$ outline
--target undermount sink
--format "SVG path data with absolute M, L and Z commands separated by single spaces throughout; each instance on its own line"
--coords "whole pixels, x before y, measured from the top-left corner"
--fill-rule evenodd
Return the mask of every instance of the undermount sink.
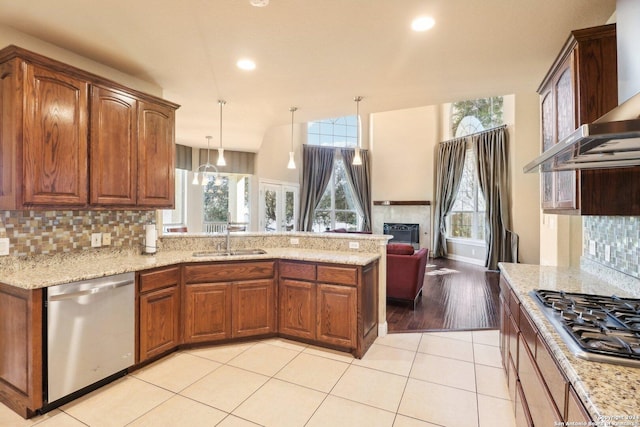
M 233 250 L 229 252 L 225 251 L 217 251 L 219 250 L 211 251 L 201 251 L 193 252 L 192 257 L 205 257 L 222 256 L 255 255 L 266 254 L 266 251 L 262 249 L 236 249 L 238 250 Z

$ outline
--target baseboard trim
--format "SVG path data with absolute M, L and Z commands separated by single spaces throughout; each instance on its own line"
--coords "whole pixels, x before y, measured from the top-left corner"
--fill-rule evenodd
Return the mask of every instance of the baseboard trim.
M 378 337 L 383 337 L 387 335 L 388 333 L 388 325 L 385 319 L 385 322 L 381 323 L 378 324 Z
M 454 254 L 447 254 L 446 258 L 451 260 L 463 262 L 471 264 L 480 266 L 484 266 L 484 260 L 483 260 L 467 257 L 462 256 Z

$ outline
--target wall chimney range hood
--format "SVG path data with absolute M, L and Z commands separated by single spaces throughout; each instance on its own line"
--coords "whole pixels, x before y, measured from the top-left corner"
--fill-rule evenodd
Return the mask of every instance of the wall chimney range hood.
M 590 124 L 584 124 L 524 167 L 524 173 L 537 172 L 545 172 L 569 170 L 640 166 L 640 92 Z

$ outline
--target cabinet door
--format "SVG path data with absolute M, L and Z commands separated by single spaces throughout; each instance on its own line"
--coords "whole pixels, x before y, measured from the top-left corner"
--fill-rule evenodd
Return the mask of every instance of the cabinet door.
M 136 204 L 137 158 L 137 121 L 136 100 L 119 92 L 100 87 L 95 85 L 92 89 L 92 96 L 90 158 L 90 200 L 92 204 L 129 206 Z
M 259 280 L 233 283 L 232 288 L 232 307 L 233 319 L 232 323 L 233 327 L 232 337 L 244 337 L 256 335 L 261 335 L 275 332 L 275 303 L 274 299 L 275 283 L 273 279 L 267 280 Z
M 280 280 L 279 295 L 279 332 L 286 335 L 315 340 L 316 334 L 316 293 L 315 284 L 310 282 L 286 279 Z
M 62 75 L 38 66 L 27 64 L 25 81 L 24 142 L 23 164 L 24 170 L 24 189 L 23 202 L 28 205 L 83 206 L 88 202 L 88 186 L 87 182 L 88 168 L 88 90 L 89 84 L 85 81 Z
M 551 148 L 555 142 L 555 132 L 554 99 L 552 90 L 548 90 L 546 93 L 542 94 L 541 109 L 542 131 L 542 150 L 543 152 Z M 544 172 L 544 168 L 541 172 L 541 203 L 543 208 L 554 208 L 554 172 Z
M 175 177 L 174 173 L 175 155 L 174 132 L 174 109 L 165 106 L 139 101 L 138 117 L 138 187 L 137 202 L 139 206 L 174 208 Z
M 139 333 L 139 362 L 173 349 L 180 344 L 180 322 L 180 298 L 179 287 L 177 285 L 150 292 L 140 295 L 139 308 L 140 308 L 139 315 L 140 322 Z
M 317 327 L 317 339 L 322 342 L 329 344 L 347 348 L 355 348 L 356 343 L 357 321 L 357 289 L 354 287 L 324 284 L 317 284 L 317 313 L 316 317 Z
M 572 69 L 568 63 L 566 69 L 562 71 L 555 85 L 557 113 L 557 141 L 560 141 L 572 133 L 576 128 L 574 103 L 575 101 L 572 74 Z M 555 194 L 555 207 L 573 209 L 577 208 L 576 187 L 576 171 L 563 171 L 556 173 Z
M 20 144 L 18 136 L 21 131 L 21 117 L 22 111 L 20 107 L 22 103 L 21 91 L 16 90 L 20 76 L 19 60 L 16 58 L 0 65 L 0 209 L 14 210 L 19 208 L 18 201 L 21 197 L 22 169 L 22 164 L 16 161 Z
M 214 284 L 191 284 L 185 286 L 185 298 L 184 305 L 185 309 L 184 324 L 184 340 L 191 343 L 226 339 L 231 337 L 231 324 L 232 296 L 230 283 L 218 283 Z

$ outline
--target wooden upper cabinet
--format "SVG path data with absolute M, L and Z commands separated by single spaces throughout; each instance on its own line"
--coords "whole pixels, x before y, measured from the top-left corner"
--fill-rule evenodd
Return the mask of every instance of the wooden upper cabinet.
M 617 92 L 617 49 L 615 24 L 601 26 L 573 31 L 538 89 L 540 95 L 542 150 L 547 150 L 567 136 L 580 126 L 594 121 L 618 105 Z M 640 215 L 640 192 L 640 167 L 553 172 L 541 170 L 541 206 L 546 213 L 594 215 Z
M 65 64 L 14 46 L 0 50 L 0 210 L 105 207 L 170 208 L 174 206 L 174 133 L 176 104 L 137 91 Z
M 138 204 L 144 206 L 174 208 L 175 177 L 174 166 L 175 153 L 174 136 L 174 109 L 157 104 L 146 102 L 139 102 L 138 179 Z
M 137 103 L 134 98 L 113 90 L 95 85 L 92 89 L 91 104 L 91 127 L 90 164 L 91 175 L 90 196 L 91 204 L 131 206 L 136 204 L 137 158 Z
M 24 67 L 24 130 L 23 136 L 24 152 L 23 156 L 24 180 L 24 205 L 34 205 L 84 206 L 87 202 L 87 198 L 88 96 L 89 85 L 87 81 L 75 78 L 38 66 L 26 63 Z

